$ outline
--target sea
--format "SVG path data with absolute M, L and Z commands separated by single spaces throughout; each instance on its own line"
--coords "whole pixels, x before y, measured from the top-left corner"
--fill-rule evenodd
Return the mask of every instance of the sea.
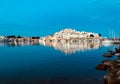
M 110 84 L 103 81 L 105 81 L 104 76 L 109 73 L 108 71 L 96 70 L 96 67 L 104 61 L 109 59 L 111 58 L 106 58 L 102 55 L 107 52 L 109 51 L 107 50 L 115 50 L 113 49 L 117 47 L 120 45 L 97 45 L 99 46 L 94 45 L 74 44 L 64 44 L 63 46 L 62 42 L 60 45 L 56 44 L 47 45 L 43 44 L 27 45 L 11 45 L 1 44 L 0 47 L 0 84 Z M 112 59 L 114 60 L 118 58 L 114 57 Z

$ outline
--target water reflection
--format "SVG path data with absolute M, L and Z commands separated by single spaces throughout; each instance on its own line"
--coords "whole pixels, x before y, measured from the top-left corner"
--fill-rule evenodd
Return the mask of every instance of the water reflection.
M 0 41 L 0 46 L 10 46 L 14 47 L 15 46 L 19 46 L 34 45 L 39 45 L 50 46 L 54 48 L 55 50 L 59 50 L 64 53 L 66 54 L 70 54 L 75 53 L 78 51 L 83 51 L 87 50 L 96 49 L 100 48 L 102 46 L 100 42 L 80 42 L 82 43 L 76 42 L 50 42 L 40 41 L 42 42 L 38 41 L 30 41 L 26 42 L 20 41 L 22 42 L 3 42 L 5 43 L 1 42 Z
M 32 45 L 39 45 L 40 44 L 39 41 L 24 42 L 22 41 L 20 42 L 0 42 L 0 46 L 9 46 L 13 47 L 18 46 L 24 46 L 29 45 L 27 46 Z
M 114 51 L 108 51 L 108 53 L 105 53 L 103 56 L 108 58 L 109 57 L 109 59 L 105 60 L 95 68 L 98 70 L 110 71 L 109 72 L 108 74 L 104 76 L 104 84 L 120 84 L 120 47 L 117 48 L 116 47 Z M 113 56 L 117 56 L 117 59 L 116 60 L 110 59 L 111 58 L 115 57 Z
M 65 43 L 59 42 L 45 42 L 44 45 L 47 46 L 51 46 L 55 48 L 57 50 L 59 50 L 66 54 L 70 54 L 75 53 L 78 51 L 83 51 L 93 49 L 97 49 L 101 47 L 101 43 L 99 42 L 80 42 L 82 43 L 76 42 L 63 42 Z

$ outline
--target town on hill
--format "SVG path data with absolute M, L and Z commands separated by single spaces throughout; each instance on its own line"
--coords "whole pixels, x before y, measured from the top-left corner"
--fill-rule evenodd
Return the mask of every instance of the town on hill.
M 55 34 L 44 37 L 44 40 L 47 41 L 55 41 L 59 42 L 62 41 L 60 42 L 71 41 L 76 41 L 74 42 L 78 41 L 80 42 L 81 41 L 87 41 L 85 40 L 90 41 L 101 41 L 103 39 L 101 35 L 101 34 L 91 32 L 87 32 L 83 31 L 82 32 L 78 31 L 68 28 L 68 29 L 61 30 L 60 32 L 56 32 Z
M 60 42 L 62 43 L 69 42 L 73 43 L 71 42 L 86 43 L 92 43 L 90 42 L 95 43 L 93 42 L 106 43 L 104 44 L 109 43 L 120 43 L 120 39 L 117 39 L 117 41 L 114 39 L 111 40 L 107 39 L 106 39 L 100 34 L 92 32 L 80 31 L 76 31 L 75 29 L 69 28 L 65 28 L 67 29 L 64 29 L 51 35 L 50 35 L 43 37 L 36 36 L 34 37 L 29 37 L 17 36 L 13 35 L 7 36 L 0 36 L 0 43 L 13 43 L 17 45 L 18 44 L 43 44 L 53 42 Z

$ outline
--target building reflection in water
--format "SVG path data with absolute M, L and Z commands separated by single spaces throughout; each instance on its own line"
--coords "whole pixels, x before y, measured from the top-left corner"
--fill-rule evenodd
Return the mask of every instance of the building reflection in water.
M 70 54 L 74 53 L 78 51 L 83 51 L 87 50 L 96 49 L 100 48 L 102 46 L 100 42 L 79 42 L 81 43 L 77 42 L 68 42 L 70 41 L 66 42 L 48 42 L 36 40 L 32 40 L 34 41 L 26 41 L 28 42 L 21 41 L 15 42 L 17 41 L 13 42 L 3 42 L 5 43 L 1 42 L 0 41 L 0 46 L 13 46 L 11 47 L 18 46 L 24 46 L 29 45 L 27 46 L 32 45 L 39 45 L 50 46 L 57 50 L 59 50 L 64 53 L 66 54 Z
M 55 48 L 56 50 L 60 50 L 62 52 L 66 54 L 70 54 L 75 53 L 78 51 L 83 51 L 93 49 L 97 49 L 101 47 L 101 43 L 99 42 L 80 42 L 82 43 L 76 42 L 44 42 L 44 45 L 47 46 L 51 46 Z
M 35 45 L 39 45 L 40 44 L 39 41 L 24 42 L 23 41 L 19 42 L 15 42 L 17 41 L 13 42 L 0 42 L 0 46 L 8 46 L 12 47 L 19 46 L 26 46 Z
M 111 50 L 107 51 L 110 53 L 106 54 L 105 52 L 104 57 L 110 58 L 108 59 L 110 60 L 106 60 L 104 61 L 95 68 L 98 70 L 102 70 L 110 72 L 108 74 L 104 76 L 104 84 L 120 84 L 120 48 L 115 48 L 115 50 L 113 51 L 109 51 Z M 115 56 L 117 56 L 117 59 L 115 60 L 109 59 L 112 58 Z

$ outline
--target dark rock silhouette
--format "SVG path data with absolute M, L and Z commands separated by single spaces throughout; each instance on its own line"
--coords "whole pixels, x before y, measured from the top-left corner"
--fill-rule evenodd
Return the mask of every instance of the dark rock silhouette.
M 115 52 L 118 53 L 120 53 L 120 48 L 115 48 Z
M 106 71 L 106 70 L 110 72 L 104 76 L 104 84 L 120 84 L 120 54 L 117 53 L 120 53 L 120 48 L 115 48 L 115 51 L 113 51 L 115 52 L 111 51 L 107 54 L 102 55 L 107 58 L 108 57 L 112 57 L 117 56 L 117 55 L 114 54 L 118 54 L 118 56 L 119 57 L 115 60 L 109 60 L 111 59 L 103 61 L 101 65 L 100 63 L 96 68 L 96 70 L 101 70 Z
M 106 70 L 110 69 L 110 66 L 104 64 L 100 64 L 95 68 L 98 70 L 102 70 L 106 71 Z

